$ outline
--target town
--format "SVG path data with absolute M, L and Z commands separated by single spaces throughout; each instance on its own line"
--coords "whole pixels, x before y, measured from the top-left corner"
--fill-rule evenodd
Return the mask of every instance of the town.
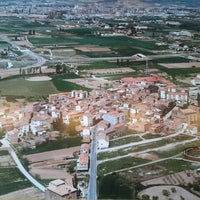
M 200 82 L 199 31 L 199 3 L 182 4 L 177 0 L 174 6 L 156 2 L 121 1 L 111 2 L 90 1 L 86 3 L 82 1 L 73 2 L 55 1 L 48 0 L 42 3 L 40 1 L 20 2 L 4 1 L 0 3 L 0 18 L 2 25 L 0 32 L 0 166 L 0 199 L 73 199 L 119 199 L 157 200 L 172 199 L 176 200 L 191 199 L 200 200 L 200 190 L 199 186 L 200 174 L 199 141 L 200 97 L 199 86 Z M 7 20 L 14 26 L 8 27 Z M 8 177 L 7 184 L 2 180 Z

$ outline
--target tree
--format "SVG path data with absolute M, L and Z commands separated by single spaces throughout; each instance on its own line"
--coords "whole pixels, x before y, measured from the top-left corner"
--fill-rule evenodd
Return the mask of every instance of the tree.
M 62 67 L 60 63 L 56 64 L 56 72 L 57 74 L 61 73 L 61 71 Z
M 21 76 L 22 74 L 22 70 L 20 66 L 19 73 Z
M 39 71 L 39 73 L 42 74 L 42 70 L 40 66 Z
M 174 187 L 171 188 L 172 193 L 176 193 L 176 188 Z
M 142 200 L 150 200 L 150 196 L 146 194 L 142 195 Z
M 28 34 L 31 35 L 32 35 L 32 30 L 29 30 Z
M 162 193 L 163 195 L 168 197 L 170 194 L 171 193 L 167 190 L 163 190 Z
M 77 188 L 78 183 L 77 174 L 75 173 L 73 180 L 73 187 L 76 188 Z
M 159 197 L 158 196 L 154 196 L 153 195 L 152 200 L 159 200 Z
M 117 59 L 117 66 L 119 66 L 119 59 Z
M 76 161 L 72 161 L 68 164 L 67 169 L 69 173 L 73 173 L 74 171 L 74 169 L 76 165 Z M 73 185 L 76 185 L 75 184 L 75 180 L 76 182 L 78 181 L 73 179 Z M 77 177 L 76 178 L 77 180 Z M 74 187 L 75 187 L 76 186 L 74 186 Z
M 24 68 L 22 71 L 22 75 L 25 75 L 26 73 Z
M 200 107 L 200 93 L 198 93 L 197 96 L 198 107 Z

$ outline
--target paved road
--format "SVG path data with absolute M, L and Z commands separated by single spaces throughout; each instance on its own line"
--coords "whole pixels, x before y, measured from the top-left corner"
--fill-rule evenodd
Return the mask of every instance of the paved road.
M 21 51 L 24 56 L 29 56 L 34 60 L 36 60 L 36 63 L 30 65 L 26 67 L 23 67 L 23 69 L 34 68 L 39 67 L 45 64 L 46 63 L 46 59 L 42 57 L 28 49 L 24 47 L 22 47 L 17 44 L 13 41 L 9 39 L 6 35 L 0 35 L 0 38 L 10 44 L 15 48 L 19 50 L 17 51 Z M 19 71 L 19 70 L 15 68 L 12 68 L 8 70 L 11 71 L 17 71 L 15 70 Z
M 97 159 L 96 142 L 96 131 L 97 127 L 95 126 L 93 130 L 92 137 L 91 147 L 90 160 L 90 175 L 88 191 L 88 200 L 96 200 L 97 198 L 96 186 L 97 184 L 96 185 L 97 171 Z
M 143 61 L 141 60 L 145 61 L 148 60 L 164 58 L 177 57 L 183 57 L 183 54 L 162 54 L 160 55 L 153 55 L 142 58 L 135 57 L 133 56 L 117 57 L 107 57 L 91 58 L 70 58 L 62 60 L 52 60 L 47 62 L 52 63 L 56 63 L 60 62 L 75 63 L 88 62 L 103 61 L 110 61 L 114 60 L 116 61 L 117 59 L 122 60 L 120 59 L 126 60 Z
M 43 192 L 45 192 L 46 188 L 31 176 L 26 170 L 21 163 L 15 152 L 10 145 L 10 144 L 5 138 L 1 140 L 0 140 L 3 145 L 3 147 L 7 147 L 9 150 L 9 152 L 16 164 L 19 169 L 30 182 Z

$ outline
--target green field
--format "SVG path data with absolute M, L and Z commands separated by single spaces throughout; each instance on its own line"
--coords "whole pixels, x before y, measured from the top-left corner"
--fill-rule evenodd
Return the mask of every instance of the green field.
M 37 98 L 46 97 L 50 94 L 53 94 L 61 92 L 69 92 L 72 90 L 88 90 L 89 92 L 89 89 L 67 81 L 67 79 L 79 78 L 80 77 L 75 74 L 70 73 L 68 74 L 63 74 L 51 75 L 52 79 L 51 81 L 29 81 L 25 79 L 29 77 L 28 76 L 24 77 L 19 76 L 18 78 L 10 78 L 3 80 L 3 78 L 0 82 L 0 92 L 2 96 L 24 97 L 32 97 Z
M 73 47 L 76 45 L 95 45 L 105 47 L 109 47 L 111 50 L 111 52 L 86 52 L 76 51 L 77 55 L 82 55 L 90 57 L 97 57 L 120 56 L 129 56 L 133 55 L 137 53 L 141 53 L 147 55 L 152 55 L 152 50 L 162 50 L 167 48 L 165 47 L 161 47 L 156 45 L 154 41 L 143 41 L 124 36 L 114 36 L 106 37 L 96 36 L 91 34 L 84 30 L 81 33 L 81 28 L 77 34 L 77 29 L 74 33 L 73 30 L 69 30 L 69 34 L 74 34 L 74 37 L 66 34 L 58 31 L 54 31 L 49 39 L 49 35 L 46 37 L 37 38 L 33 37 L 29 37 L 29 41 L 34 45 L 38 46 L 45 45 L 57 45 L 61 44 L 68 47 Z
M 32 186 L 32 185 L 21 173 L 16 167 L 0 167 L 0 195 L 6 194 L 10 192 L 16 191 L 18 190 L 27 188 Z
M 55 87 L 51 81 L 40 81 L 38 82 L 34 81 L 30 81 L 26 80 L 22 77 L 21 77 L 19 78 L 18 78 L 3 80 L 0 81 L 1 95 L 6 96 L 12 95 L 13 96 L 22 96 L 26 97 L 33 96 L 41 96 L 39 97 L 50 95 L 48 94 L 58 93 L 58 91 Z

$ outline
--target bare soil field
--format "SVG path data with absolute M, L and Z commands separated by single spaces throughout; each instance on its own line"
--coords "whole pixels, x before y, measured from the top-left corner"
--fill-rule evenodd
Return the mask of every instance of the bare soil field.
M 99 89 L 99 87 L 105 85 L 103 84 L 108 84 L 111 82 L 106 80 L 100 79 L 86 78 L 82 78 L 80 79 L 67 79 L 66 81 L 70 82 L 75 83 L 82 86 L 93 89 Z
M 159 63 L 159 65 L 163 66 L 170 69 L 177 68 L 190 68 L 194 66 L 197 68 L 199 68 L 200 66 L 200 62 L 190 62 L 188 63 L 172 63 L 174 64 L 170 63 Z
M 23 189 L 24 190 L 19 190 L 15 192 L 10 193 L 5 195 L 0 196 L 0 200 L 45 200 L 45 194 L 36 188 L 32 187 L 31 188 Z
M 67 173 L 66 169 L 61 169 L 45 168 L 34 168 L 30 170 L 30 172 L 33 176 L 37 176 L 41 179 L 65 179 L 69 177 L 70 176 L 72 176 L 68 173 Z
M 110 52 L 111 51 L 110 48 L 106 47 L 102 47 L 94 46 L 87 45 L 83 46 L 78 46 L 74 48 L 77 50 L 79 50 L 83 52 Z
M 61 160 L 67 158 L 71 158 L 73 157 L 73 153 L 79 151 L 80 149 L 79 145 L 78 147 L 67 148 L 65 149 L 51 151 L 40 153 L 28 155 L 25 156 L 25 158 L 27 158 L 30 163 L 45 161 L 50 160 Z
M 142 159 L 146 159 L 154 161 L 154 160 L 158 160 L 159 158 L 157 155 L 148 153 L 143 153 L 139 154 L 133 156 L 135 157 L 142 158 Z
M 113 74 L 128 73 L 134 72 L 136 71 L 130 68 L 126 67 L 127 68 L 117 68 L 101 69 L 87 70 L 83 70 L 83 72 L 90 74 Z
M 32 81 L 49 81 L 53 79 L 47 76 L 36 76 L 34 77 L 30 77 L 25 80 Z
M 180 200 L 184 198 L 186 200 L 200 200 L 200 198 L 191 193 L 184 189 L 183 188 L 171 185 L 165 185 L 161 186 L 156 186 L 148 188 L 139 193 L 138 197 L 139 196 L 141 199 L 142 195 L 146 194 L 150 196 L 150 199 L 154 198 L 152 197 L 154 196 L 158 196 L 159 198 L 160 199 L 165 200 L 172 199 L 176 200 Z M 163 191 L 165 190 L 169 192 L 169 195 L 167 196 L 163 195 Z
M 37 176 L 41 179 L 51 179 L 66 178 L 70 176 L 71 176 L 67 171 L 66 167 L 65 166 L 70 162 L 75 160 L 73 154 L 75 152 L 79 151 L 81 147 L 77 147 L 67 148 L 65 149 L 40 153 L 25 156 L 28 160 L 30 164 L 29 166 L 30 172 L 33 176 Z
M 153 179 L 152 179 L 145 181 L 142 182 L 143 185 L 146 186 L 158 184 L 165 184 L 182 185 L 187 185 L 189 183 L 195 182 L 199 178 L 199 174 L 195 173 L 197 172 L 192 170 L 186 170 L 188 171 L 184 171 L 173 174 L 168 175 Z
M 13 166 L 15 166 L 15 163 L 10 155 L 3 155 L 5 156 L 0 156 L 0 167 Z

